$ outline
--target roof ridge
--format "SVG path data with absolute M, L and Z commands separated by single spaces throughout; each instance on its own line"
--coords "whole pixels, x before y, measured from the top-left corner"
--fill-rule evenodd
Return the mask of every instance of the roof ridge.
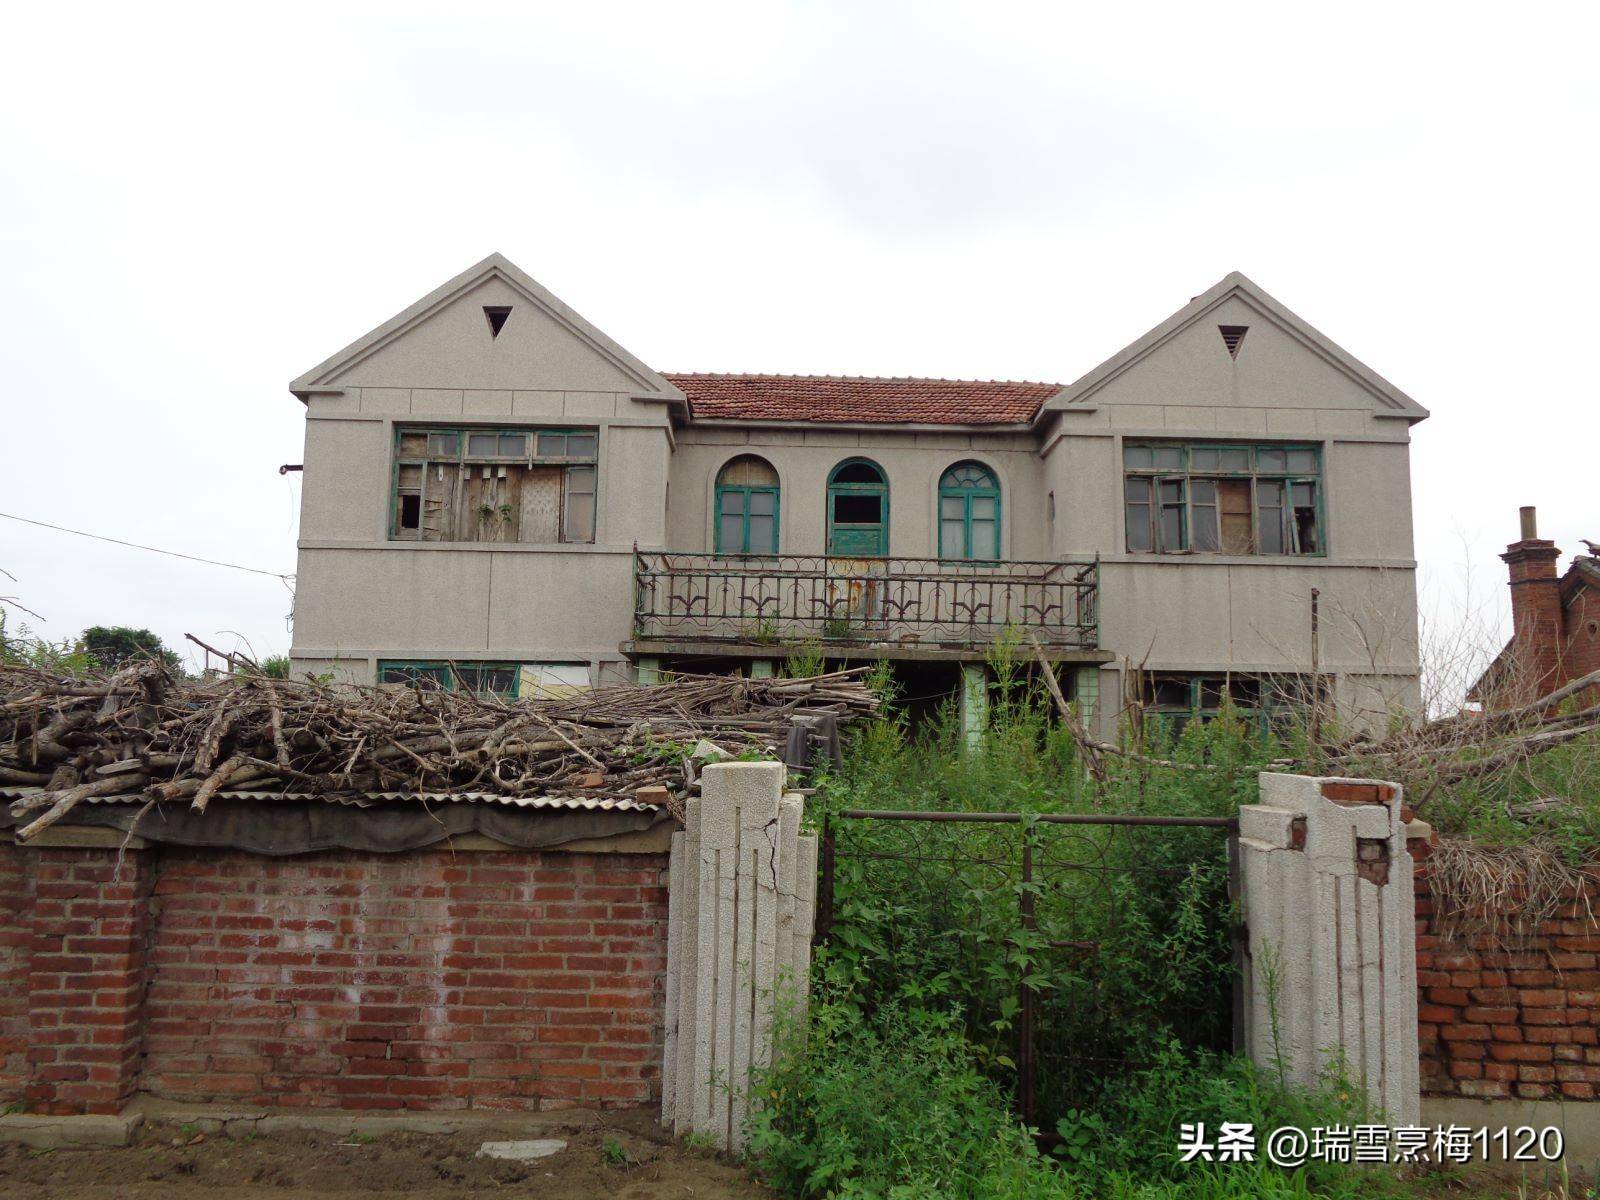
M 946 384 L 1061 388 L 1063 384 L 1042 380 L 959 378 L 908 375 L 904 376 L 810 374 L 746 372 L 713 372 L 661 371 L 662 376 L 669 379 L 676 378 L 806 382 L 823 381 L 903 383 L 948 383 Z

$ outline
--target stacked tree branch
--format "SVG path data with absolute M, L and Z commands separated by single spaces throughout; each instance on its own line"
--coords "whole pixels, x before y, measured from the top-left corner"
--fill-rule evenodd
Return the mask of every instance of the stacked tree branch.
M 805 678 L 752 679 L 721 676 L 678 676 L 656 687 L 613 686 L 557 698 L 508 701 L 422 687 L 363 688 L 272 679 L 244 665 L 235 675 L 203 680 L 177 678 L 158 663 L 143 662 L 103 678 L 66 678 L 19 666 L 0 666 L 0 786 L 38 788 L 11 806 L 24 840 L 61 819 L 81 803 L 102 796 L 141 796 L 154 803 L 187 803 L 202 811 L 220 793 L 235 789 L 328 796 L 389 792 L 410 795 L 477 792 L 505 796 L 636 798 L 642 789 L 674 811 L 708 759 L 770 756 L 782 748 L 797 715 L 826 712 L 845 722 L 873 712 L 878 703 L 855 669 Z
M 1360 773 L 1394 780 L 1406 784 L 1414 806 L 1420 808 L 1434 792 L 1470 781 L 1510 777 L 1546 753 L 1590 735 L 1600 734 L 1600 706 L 1577 700 L 1600 686 L 1600 671 L 1579 678 L 1531 702 L 1483 712 L 1466 711 L 1404 727 L 1380 737 L 1354 737 L 1328 747 L 1314 747 L 1307 765 L 1323 772 Z

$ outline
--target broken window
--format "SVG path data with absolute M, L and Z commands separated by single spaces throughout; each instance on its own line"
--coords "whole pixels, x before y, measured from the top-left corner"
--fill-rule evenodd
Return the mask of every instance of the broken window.
M 470 693 L 481 698 L 512 699 L 575 694 L 590 687 L 589 667 L 584 664 L 391 660 L 378 663 L 378 684 L 400 685 L 438 691 Z
M 403 540 L 525 543 L 592 542 L 595 536 L 598 434 L 595 430 L 464 429 L 402 428 L 397 431 L 391 537 Z
M 1233 555 L 1317 555 L 1324 552 L 1320 496 L 1320 452 L 1317 447 L 1166 442 L 1127 442 L 1124 447 L 1126 547 L 1132 553 L 1217 553 Z
M 1140 681 L 1141 712 L 1148 728 L 1167 743 L 1176 740 L 1192 721 L 1208 722 L 1230 709 L 1260 736 L 1286 737 L 1305 722 L 1317 689 L 1308 675 L 1244 675 L 1187 673 L 1146 675 Z

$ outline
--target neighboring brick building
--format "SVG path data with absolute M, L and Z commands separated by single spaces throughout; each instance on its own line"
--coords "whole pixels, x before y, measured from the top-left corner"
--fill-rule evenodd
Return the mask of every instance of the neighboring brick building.
M 1577 555 L 1565 574 L 1558 574 L 1557 564 L 1562 552 L 1553 542 L 1538 538 L 1535 508 L 1521 508 L 1521 536 L 1501 557 L 1509 566 L 1513 624 L 1513 636 L 1468 694 L 1488 707 L 1504 707 L 1541 697 L 1578 678 L 1600 669 L 1600 557 Z

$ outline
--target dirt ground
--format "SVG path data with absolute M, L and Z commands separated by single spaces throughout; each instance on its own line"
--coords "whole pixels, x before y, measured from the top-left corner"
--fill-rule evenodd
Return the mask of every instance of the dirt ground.
M 237 1139 L 186 1132 L 170 1125 L 145 1126 L 137 1143 L 124 1149 L 42 1151 L 15 1145 L 0 1145 L 0 1198 L 43 1197 L 64 1200 L 363 1200 L 395 1196 L 492 1196 L 622 1200 L 724 1200 L 771 1197 L 738 1167 L 672 1141 L 643 1113 L 618 1113 L 594 1127 L 543 1131 L 525 1136 L 566 1139 L 568 1148 L 548 1158 L 523 1163 L 476 1158 L 481 1143 L 509 1135 L 386 1135 L 374 1138 L 300 1132 Z

